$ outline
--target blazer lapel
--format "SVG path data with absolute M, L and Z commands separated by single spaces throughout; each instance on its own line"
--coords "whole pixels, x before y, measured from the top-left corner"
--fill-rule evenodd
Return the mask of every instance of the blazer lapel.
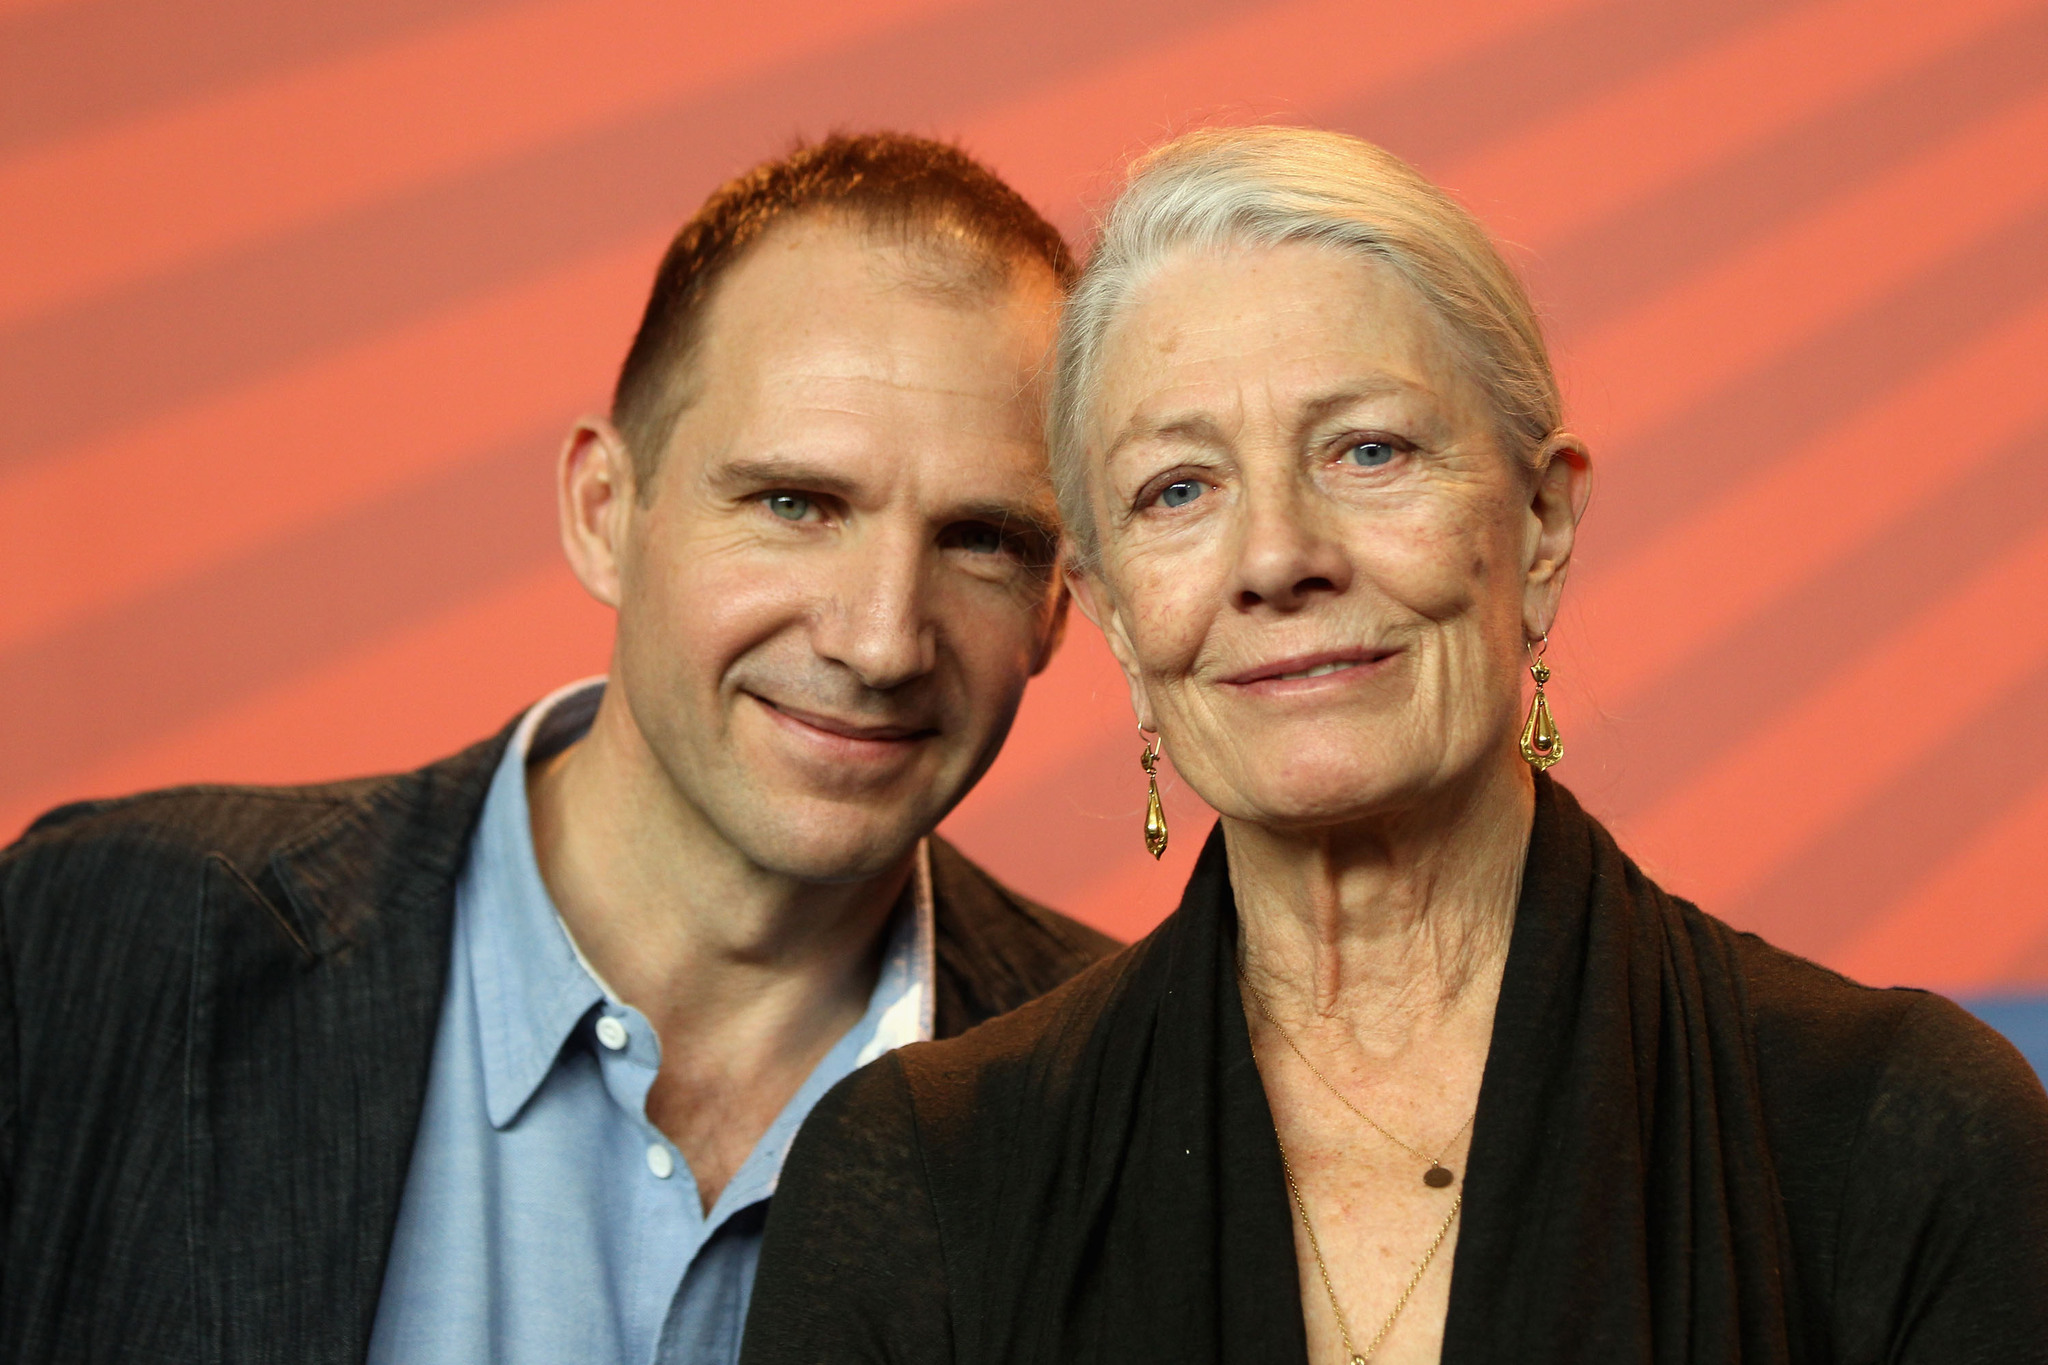
M 455 884 L 504 735 L 431 768 L 376 784 L 254 874 L 215 856 L 205 880 L 196 925 L 187 1129 L 197 1321 L 209 1357 L 258 1362 L 356 1362 L 366 1352 L 422 1102 L 449 961 Z

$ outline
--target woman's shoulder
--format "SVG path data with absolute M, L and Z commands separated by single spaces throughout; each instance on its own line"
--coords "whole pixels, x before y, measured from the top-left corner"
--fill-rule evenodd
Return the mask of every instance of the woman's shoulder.
M 1769 943 L 1756 934 L 1719 925 L 1733 949 L 1756 1043 L 1758 1066 L 1766 1079 L 1816 1100 L 1839 1090 L 1843 1103 L 1862 1111 L 1882 1093 L 2009 1104 L 2032 1114 L 2043 1090 L 2030 1065 L 2006 1039 L 1949 999 L 1923 988 L 1870 986 Z
M 949 1038 L 911 1044 L 894 1053 L 901 1077 L 902 1101 L 911 1107 L 928 1141 L 942 1140 L 965 1126 L 1001 1126 L 1005 1113 L 1025 1103 L 1041 1110 L 1069 1087 L 1089 1046 L 1110 1026 L 1110 1017 L 1128 1001 L 1154 953 L 1156 934 L 1093 964 L 1054 989 L 1017 1008 Z
M 1756 1074 L 1790 1232 L 1810 1271 L 1831 1287 L 1833 1331 L 1843 1359 L 1893 1355 L 1900 1342 L 2010 1344 L 2036 1339 L 2045 1321 L 2038 1287 L 2048 1280 L 2048 1094 L 2026 1060 L 1999 1034 L 1941 995 L 1920 989 L 1871 987 L 1731 929 L 1755 1040 Z M 1910 1325 L 1895 1320 L 1898 1303 L 1919 1305 Z M 1957 1358 L 1930 1347 L 1925 1358 Z

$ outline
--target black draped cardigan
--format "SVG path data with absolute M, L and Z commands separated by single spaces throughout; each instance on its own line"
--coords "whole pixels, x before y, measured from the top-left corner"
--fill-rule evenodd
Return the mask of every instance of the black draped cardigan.
M 1654 886 L 1562 788 L 1543 778 L 1473 1134 L 1444 1341 L 1445 1362 L 1695 1362 L 1909 1362 L 2048 1362 L 2048 1095 L 2013 1048 L 1946 1000 L 1920 991 L 1867 989 L 1724 925 Z M 953 1040 L 904 1048 L 846 1080 L 819 1105 L 794 1145 L 768 1223 L 743 1365 L 818 1365 L 822 1362 L 1300 1363 L 1306 1354 L 1289 1200 L 1233 974 L 1236 916 L 1221 839 L 1213 834 L 1177 912 L 1147 939 L 1037 1002 Z

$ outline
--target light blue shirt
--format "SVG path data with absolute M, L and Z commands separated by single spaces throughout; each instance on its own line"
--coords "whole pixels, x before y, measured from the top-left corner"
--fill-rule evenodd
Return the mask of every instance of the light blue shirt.
M 425 1101 L 369 1350 L 371 1364 L 560 1365 L 564 1362 L 736 1362 L 767 1207 L 791 1141 L 811 1107 L 833 1083 L 894 1046 L 931 1036 L 935 966 L 928 853 L 920 847 L 912 887 L 892 925 L 882 970 L 865 1015 L 824 1058 L 769 1127 L 707 1215 L 684 1157 L 646 1118 L 645 1099 L 658 1070 L 661 1045 L 642 1013 L 615 1000 L 574 944 L 539 875 L 524 784 L 528 758 L 558 751 L 587 730 L 604 687 L 597 679 L 563 688 L 526 713 L 494 777 L 457 891 L 451 963 Z

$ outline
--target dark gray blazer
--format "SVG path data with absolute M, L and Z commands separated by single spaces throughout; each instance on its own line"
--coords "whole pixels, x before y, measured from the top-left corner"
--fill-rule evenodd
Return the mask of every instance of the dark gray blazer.
M 46 815 L 0 856 L 0 1361 L 348 1362 L 364 1359 L 421 1108 L 450 951 L 455 883 L 508 732 L 414 773 L 294 789 L 197 787 L 69 806 Z M 1116 947 L 1110 939 L 1007 891 L 945 843 L 934 840 L 939 1034 L 949 1036 L 1040 994 Z

